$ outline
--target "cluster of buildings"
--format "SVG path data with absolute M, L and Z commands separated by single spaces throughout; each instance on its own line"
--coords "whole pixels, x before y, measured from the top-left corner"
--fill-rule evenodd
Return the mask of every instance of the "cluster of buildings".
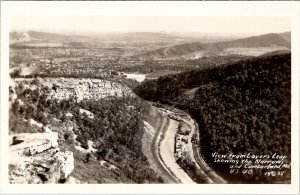
M 33 70 L 37 70 L 33 73 L 41 76 L 46 75 L 51 75 L 54 77 L 60 76 L 75 77 L 96 77 L 101 78 L 109 76 L 107 75 L 110 71 L 121 72 L 132 72 L 149 73 L 152 71 L 167 69 L 172 70 L 178 69 L 178 67 L 185 67 L 185 63 L 181 60 L 177 59 L 155 57 L 157 58 L 147 58 L 147 56 L 139 55 L 149 49 L 143 46 L 139 47 L 109 48 L 106 47 L 100 48 L 83 48 L 49 47 L 42 47 L 26 48 L 12 49 L 12 56 L 22 56 L 22 62 L 27 68 L 28 66 Z M 11 67 L 18 66 L 20 64 L 17 60 L 15 65 L 13 59 L 11 62 Z
M 181 121 L 180 123 L 179 121 L 178 129 L 175 138 L 175 151 L 174 149 L 175 154 L 174 155 L 176 160 L 187 155 L 188 147 L 188 143 L 189 135 L 191 131 L 191 127 L 188 126 L 185 122 Z
M 168 117 L 179 122 L 178 125 L 175 137 L 174 154 L 175 160 L 177 160 L 182 157 L 185 158 L 189 149 L 188 147 L 189 141 L 189 136 L 191 132 L 191 126 L 190 126 L 182 119 L 186 117 L 186 115 L 185 114 L 178 112 L 171 112 L 164 109 L 160 109 L 162 110 L 166 113 Z
M 33 47 L 31 48 L 27 48 L 17 49 L 16 51 L 19 55 L 36 58 L 36 57 L 47 58 L 53 58 L 51 59 L 60 58 L 83 57 L 88 57 L 104 55 L 103 56 L 111 55 L 115 55 L 117 54 L 113 50 L 109 50 L 105 48 L 74 48 L 54 47 Z

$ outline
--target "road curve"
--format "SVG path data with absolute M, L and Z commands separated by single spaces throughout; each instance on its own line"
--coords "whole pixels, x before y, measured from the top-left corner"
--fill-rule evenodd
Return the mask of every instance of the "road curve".
M 153 106 L 151 107 L 159 113 L 159 119 L 157 122 L 157 128 L 155 129 L 150 125 L 148 123 L 148 128 L 152 128 L 152 131 L 147 130 L 147 131 L 151 137 L 150 148 L 147 148 L 148 152 L 147 158 L 149 159 L 150 163 L 155 169 L 164 179 L 165 182 L 170 183 L 180 183 L 191 184 L 195 183 L 187 174 L 176 162 L 174 155 L 175 141 L 175 136 L 177 132 L 178 125 L 178 121 L 172 119 L 167 115 L 174 112 L 164 108 L 160 108 Z M 197 167 L 206 177 L 208 183 L 216 183 L 223 184 L 227 182 L 212 170 L 205 162 L 201 155 L 199 149 L 196 144 L 191 141 L 194 134 L 199 138 L 198 126 L 196 122 L 187 113 L 182 111 L 178 109 L 173 109 L 185 114 L 185 117 L 179 117 L 179 121 L 185 122 L 192 129 L 188 138 L 188 154 L 191 160 L 195 162 Z
M 198 146 L 194 143 L 192 143 L 192 149 L 194 153 L 194 159 L 195 159 L 197 163 L 208 177 L 214 182 L 212 183 L 221 184 L 225 184 L 228 182 L 225 180 L 209 167 L 206 163 L 201 154 L 201 152 Z M 194 134 L 197 136 L 194 136 L 199 138 L 199 131 L 197 123 L 194 121 L 195 126 L 195 130 Z
M 152 135 L 150 135 L 151 142 L 150 143 L 150 147 L 149 147 L 149 145 L 145 146 L 149 148 L 145 148 L 148 150 L 148 159 L 153 167 L 155 167 L 155 170 L 161 175 L 165 182 L 170 183 L 180 183 L 180 182 L 168 169 L 162 161 L 159 155 L 158 143 L 159 143 L 161 136 L 163 128 L 164 129 L 168 122 L 166 118 L 160 113 L 159 113 L 161 116 L 157 122 L 158 122 L 158 126 L 155 130 L 152 126 L 153 130 L 154 134 Z M 156 109 L 154 106 L 153 108 L 156 110 Z
M 200 137 L 199 132 L 198 125 L 195 120 L 193 120 L 191 116 L 187 113 L 179 109 L 173 108 L 171 109 L 177 111 L 175 112 L 179 112 L 184 113 L 185 117 L 177 116 L 179 120 L 187 124 L 191 129 L 191 131 L 188 137 L 188 146 L 187 144 L 188 149 L 187 153 L 192 161 L 196 162 L 196 165 L 198 169 L 199 170 L 206 176 L 208 184 L 209 183 L 219 184 L 223 184 L 227 183 L 226 181 L 209 167 L 204 160 L 201 155 L 201 152 L 197 145 L 191 141 L 193 136 L 196 135 L 196 137 Z M 165 108 L 164 108 L 160 110 L 164 110 L 166 112 L 172 113 L 174 112 Z
M 178 121 L 173 120 L 168 118 L 167 120 L 169 121 L 165 127 L 163 131 L 164 138 L 162 139 L 160 143 L 159 148 L 160 155 L 162 160 L 165 165 L 174 176 L 179 179 L 181 183 L 186 184 L 193 184 L 195 183 L 182 168 L 178 165 L 174 156 L 175 142 L 175 136 L 177 132 L 178 126 Z

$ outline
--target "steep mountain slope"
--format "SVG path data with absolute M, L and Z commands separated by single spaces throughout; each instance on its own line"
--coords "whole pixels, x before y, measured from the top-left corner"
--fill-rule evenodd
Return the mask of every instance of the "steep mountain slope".
M 223 154 L 231 153 L 236 154 L 272 155 L 274 153 L 287 156 L 285 163 L 290 163 L 291 145 L 291 59 L 290 54 L 276 54 L 241 61 L 215 68 L 185 72 L 175 75 L 162 77 L 157 80 L 148 81 L 135 89 L 135 92 L 144 99 L 172 105 L 189 111 L 199 124 L 200 138 L 199 146 L 207 162 L 228 180 L 234 183 L 246 182 L 255 183 L 280 183 L 290 181 L 290 169 L 282 169 L 286 174 L 277 178 L 267 176 L 267 169 L 253 169 L 253 174 L 229 174 L 229 169 L 228 165 L 220 163 L 215 163 L 212 154 L 216 152 Z
M 286 32 L 288 33 L 276 34 L 274 33 L 256 36 L 229 41 L 213 43 L 206 44 L 202 44 L 198 42 L 194 42 L 167 47 L 152 51 L 146 53 L 141 56 L 146 57 L 184 57 L 199 52 L 201 53 L 200 57 L 205 55 L 218 54 L 224 50 L 231 48 L 265 48 L 267 47 L 272 48 L 276 48 L 273 50 L 277 50 L 276 47 L 285 48 L 291 48 L 290 36 L 290 32 Z M 236 51 L 231 54 L 238 53 L 238 51 Z M 220 53 L 223 55 L 225 54 Z
M 45 133 L 50 131 L 58 133 L 58 146 L 63 151 L 67 150 L 73 152 L 74 156 L 74 170 L 71 176 L 81 181 L 89 183 L 160 183 L 165 181 L 150 167 L 147 158 L 143 155 L 142 146 L 142 140 L 144 132 L 144 126 L 143 117 L 147 114 L 149 105 L 136 96 L 126 87 L 111 81 L 91 79 L 45 78 L 31 79 L 23 79 L 19 78 L 11 81 L 10 90 L 9 134 L 19 135 L 25 132 L 30 138 L 32 133 Z

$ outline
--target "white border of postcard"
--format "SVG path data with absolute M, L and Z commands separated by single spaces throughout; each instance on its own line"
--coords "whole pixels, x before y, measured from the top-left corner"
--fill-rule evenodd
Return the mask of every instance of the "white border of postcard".
M 0 194 L 75 194 L 123 194 L 181 194 L 220 193 L 225 194 L 240 193 L 255 194 L 253 193 L 266 194 L 294 194 L 299 192 L 299 82 L 299 77 L 300 53 L 299 49 L 300 39 L 300 1 L 267 1 L 255 2 L 251 1 L 235 2 L 231 1 L 225 2 L 181 1 L 166 1 L 162 2 L 152 1 L 101 1 L 96 2 L 82 1 L 73 2 L 69 1 L 49 1 L 45 2 L 37 1 L 5 1 L 1 1 L 1 102 L 0 106 L 1 110 L 1 138 L 0 155 L 1 153 L 0 168 Z M 188 184 L 184 185 L 176 184 L 82 184 L 53 185 L 51 184 L 45 185 L 20 185 L 8 183 L 8 86 L 8 61 L 9 45 L 8 40 L 10 19 L 14 16 L 29 16 L 27 15 L 36 16 L 94 16 L 177 16 L 231 16 L 235 17 L 244 16 L 268 16 L 270 17 L 283 16 L 291 18 L 292 46 L 292 152 L 292 177 L 291 184 L 262 184 L 258 185 L 250 184 Z

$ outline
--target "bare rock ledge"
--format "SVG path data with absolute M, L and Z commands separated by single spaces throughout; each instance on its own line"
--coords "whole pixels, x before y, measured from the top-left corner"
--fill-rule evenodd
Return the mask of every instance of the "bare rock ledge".
M 35 184 L 42 183 L 62 183 L 66 181 L 74 169 L 74 160 L 73 153 L 69 151 L 61 152 L 58 146 L 58 133 L 54 132 L 50 132 L 46 133 L 24 133 L 20 134 L 10 135 L 10 152 L 9 175 L 9 179 L 10 183 L 15 184 L 31 183 Z

